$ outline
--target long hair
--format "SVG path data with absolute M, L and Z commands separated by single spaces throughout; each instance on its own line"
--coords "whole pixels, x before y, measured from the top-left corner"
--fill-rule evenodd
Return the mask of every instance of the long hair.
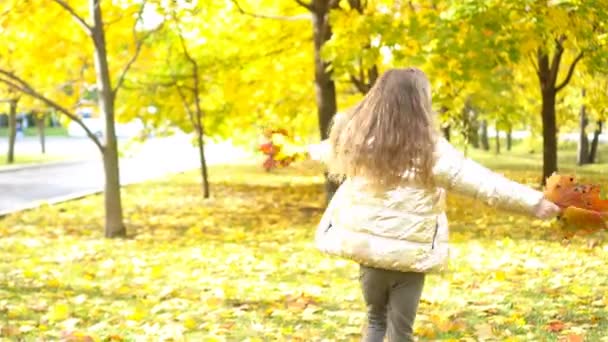
M 434 157 L 436 132 L 433 119 L 430 84 L 424 72 L 416 68 L 390 69 L 381 76 L 363 99 L 350 111 L 333 123 L 330 133 L 330 142 L 332 146 L 332 154 L 329 163 L 329 172 L 334 179 L 339 180 L 344 178 L 363 177 L 370 186 L 378 189 L 397 186 L 407 178 L 423 185 L 432 185 L 432 168 L 435 162 Z

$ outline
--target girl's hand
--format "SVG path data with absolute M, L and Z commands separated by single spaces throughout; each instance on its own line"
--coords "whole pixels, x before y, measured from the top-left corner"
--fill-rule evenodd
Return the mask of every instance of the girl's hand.
M 560 214 L 561 208 L 552 202 L 545 199 L 542 199 L 536 206 L 534 209 L 534 214 L 537 218 L 545 220 L 551 219 L 555 217 Z

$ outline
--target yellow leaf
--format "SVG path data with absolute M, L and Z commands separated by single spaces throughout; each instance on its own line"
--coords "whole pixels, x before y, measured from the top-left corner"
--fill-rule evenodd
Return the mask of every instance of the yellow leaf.
M 496 271 L 495 274 L 495 279 L 498 281 L 505 281 L 506 279 L 506 275 L 504 271 Z
M 219 307 L 222 303 L 223 301 L 221 298 L 213 297 L 206 299 L 206 303 L 208 307 L 213 308 Z
M 64 303 L 57 303 L 51 307 L 48 313 L 48 319 L 51 321 L 62 321 L 68 318 L 70 313 L 70 309 L 68 305 Z
M 126 315 L 127 319 L 135 321 L 139 321 L 143 319 L 147 316 L 147 311 L 143 308 L 139 306 L 134 307 L 136 308 L 131 309 L 131 311 Z
M 425 326 L 418 327 L 416 330 L 416 335 L 418 336 L 432 339 L 436 337 L 436 332 L 433 328 L 433 327 L 429 325 L 425 325 Z
M 157 266 L 153 266 L 151 270 L 151 276 L 154 278 L 158 278 L 164 275 L 164 267 L 160 265 L 155 265 Z
M 60 282 L 57 279 L 53 278 L 51 279 L 50 279 L 46 282 L 47 286 L 54 288 L 58 288 L 60 286 Z
M 197 321 L 194 319 L 190 317 L 189 317 L 185 319 L 183 323 L 184 327 L 188 329 L 195 329 L 198 325 Z

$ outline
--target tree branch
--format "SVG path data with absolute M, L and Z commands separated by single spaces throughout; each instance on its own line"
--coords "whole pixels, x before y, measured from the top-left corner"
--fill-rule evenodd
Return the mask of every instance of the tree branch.
M 138 13 L 138 18 L 135 23 L 133 27 L 133 34 L 136 46 L 135 47 L 135 51 L 133 55 L 127 63 L 118 78 L 115 86 L 112 91 L 114 99 L 116 95 L 123 84 L 125 80 L 126 76 L 135 62 L 139 56 L 144 43 L 146 39 L 156 32 L 162 27 L 162 23 L 156 28 L 145 33 L 141 39 L 137 39 L 136 25 L 142 18 L 143 11 L 146 4 L 148 0 L 144 0 L 142 4 Z
M 550 71 L 550 84 L 553 85 L 556 83 L 559 72 L 561 60 L 564 50 L 563 43 L 566 39 L 566 36 L 563 35 L 555 39 L 556 49 L 555 53 L 551 62 Z
M 190 108 L 186 97 L 181 87 L 176 83 L 175 86 L 176 89 L 184 107 L 187 113 L 192 124 L 198 132 L 200 130 L 194 118 L 194 114 Z
M 17 91 L 35 98 L 62 113 L 74 121 L 83 128 L 87 135 L 96 145 L 103 154 L 105 149 L 98 138 L 84 123 L 78 116 L 59 104 L 49 99 L 40 93 L 36 91 L 24 80 L 18 77 L 12 73 L 3 69 L 0 69 L 0 81 Z
M 82 17 L 78 15 L 74 9 L 63 0 L 52 0 L 59 5 L 72 16 L 75 21 L 80 25 L 87 34 L 87 35 L 92 36 L 92 27 L 88 24 L 86 22 Z
M 529 53 L 528 56 L 530 59 L 530 61 L 537 75 L 539 74 L 539 69 L 537 65 L 537 63 L 534 59 L 534 57 L 532 53 Z
M 367 91 L 364 81 L 363 81 L 352 74 L 350 74 L 350 80 L 355 86 L 360 93 L 365 94 Z
M 261 14 L 245 11 L 241 6 L 237 0 L 231 0 L 235 5 L 240 13 L 246 15 L 251 16 L 257 18 L 277 20 L 290 21 L 311 20 L 311 15 L 299 15 L 291 16 L 273 15 Z M 312 11 L 312 6 L 308 9 Z M 303 6 L 306 4 L 302 4 Z M 300 0 L 295 0 L 298 1 Z
M 577 56 L 570 66 L 566 77 L 562 83 L 555 88 L 557 93 L 558 92 L 564 88 L 569 82 L 573 74 L 575 68 L 577 64 L 583 57 L 584 53 L 581 51 Z

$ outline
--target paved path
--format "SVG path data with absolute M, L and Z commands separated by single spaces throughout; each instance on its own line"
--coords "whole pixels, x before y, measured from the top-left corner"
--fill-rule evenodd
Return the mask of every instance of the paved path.
M 80 160 L 56 163 L 29 166 L 13 169 L 0 169 L 0 215 L 19 210 L 34 207 L 42 203 L 53 203 L 101 191 L 103 187 L 103 168 L 99 154 L 94 148 L 81 147 L 85 153 Z M 197 152 L 192 146 L 188 137 L 184 136 L 152 139 L 139 147 L 130 150 L 131 156 L 123 158 L 120 165 L 121 183 L 124 185 L 161 177 L 171 173 L 175 173 L 197 168 L 199 164 Z M 212 144 L 206 150 L 209 165 L 233 162 L 246 157 L 246 153 L 227 144 Z M 75 142 L 68 139 L 62 138 L 66 148 L 70 147 L 75 148 Z

